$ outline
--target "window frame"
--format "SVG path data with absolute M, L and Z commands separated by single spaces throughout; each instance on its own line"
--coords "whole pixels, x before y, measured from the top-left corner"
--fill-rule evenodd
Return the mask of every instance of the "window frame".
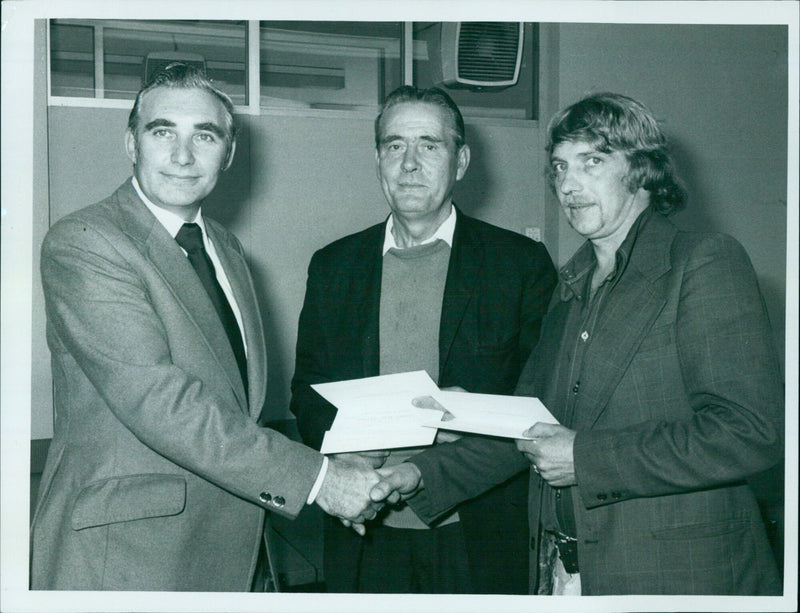
M 247 103 L 243 105 L 234 104 L 234 112 L 241 115 L 331 118 L 357 118 L 374 119 L 378 109 L 360 108 L 354 109 L 299 108 L 276 106 L 262 106 L 261 99 L 260 67 L 261 63 L 261 20 L 246 20 L 245 46 L 246 62 L 245 95 Z M 55 107 L 74 107 L 120 109 L 130 110 L 133 99 L 104 98 L 103 29 L 109 27 L 132 29 L 145 29 L 137 20 L 116 20 L 70 19 L 73 24 L 93 27 L 95 32 L 93 50 L 95 97 L 61 96 L 52 94 L 51 19 L 47 19 L 46 39 L 47 53 L 47 105 Z M 414 84 L 413 68 L 415 53 L 425 53 L 420 48 L 420 41 L 414 41 L 413 22 L 403 22 L 400 44 L 401 80 L 404 85 Z M 527 119 L 506 117 L 465 116 L 466 123 L 535 128 L 538 124 L 538 118 Z M 538 87 L 532 95 L 539 98 L 533 105 L 540 108 L 541 92 Z

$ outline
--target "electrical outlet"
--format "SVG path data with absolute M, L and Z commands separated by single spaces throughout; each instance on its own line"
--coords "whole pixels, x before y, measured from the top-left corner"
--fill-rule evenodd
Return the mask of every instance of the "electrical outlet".
M 541 228 L 537 227 L 528 226 L 524 228 L 524 235 L 538 242 L 541 242 Z

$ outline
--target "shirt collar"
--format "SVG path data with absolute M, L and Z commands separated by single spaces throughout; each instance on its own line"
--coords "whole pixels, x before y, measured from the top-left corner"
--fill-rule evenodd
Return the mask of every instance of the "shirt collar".
M 588 240 L 576 253 L 570 261 L 558 272 L 562 286 L 561 291 L 561 300 L 566 301 L 573 297 L 583 301 L 587 282 L 587 277 L 594 269 L 596 265 L 596 258 L 591 244 Z M 617 282 L 627 267 L 637 237 L 640 232 L 652 215 L 652 207 L 648 206 L 638 217 L 615 254 L 615 268 L 607 280 L 613 285 Z
M 184 223 L 195 223 L 200 226 L 203 232 L 203 237 L 207 236 L 205 225 L 199 208 L 194 219 L 189 221 L 184 221 L 181 217 L 174 213 L 157 206 L 144 194 L 135 176 L 132 176 L 132 184 L 139 197 L 145 205 L 174 239 Z
M 438 240 L 442 240 L 452 248 L 453 239 L 456 222 L 456 207 L 451 205 L 451 210 L 447 219 L 440 225 L 432 236 L 419 244 L 428 244 Z M 384 256 L 391 248 L 400 249 L 397 245 L 392 231 L 394 224 L 394 215 L 391 213 L 386 224 L 385 235 L 382 253 Z

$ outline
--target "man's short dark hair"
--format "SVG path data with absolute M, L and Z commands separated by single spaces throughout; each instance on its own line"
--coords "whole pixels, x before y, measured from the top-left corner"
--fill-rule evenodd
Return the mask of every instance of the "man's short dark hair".
M 588 142 L 600 152 L 618 151 L 625 155 L 629 163 L 628 186 L 632 191 L 641 187 L 650 193 L 650 203 L 656 211 L 667 216 L 683 207 L 686 195 L 675 176 L 667 141 L 652 113 L 641 103 L 624 95 L 612 93 L 599 93 L 587 96 L 560 112 L 551 121 L 548 128 L 547 154 L 551 155 L 558 144 L 565 142 Z
M 375 121 L 375 138 L 376 148 L 380 148 L 380 126 L 383 115 L 391 107 L 405 103 L 419 102 L 432 104 L 443 109 L 451 120 L 456 149 L 460 149 L 466 143 L 464 121 L 458 106 L 443 89 L 435 87 L 424 89 L 406 85 L 398 88 L 391 92 L 384 102 Z
M 236 128 L 234 120 L 234 106 L 228 95 L 218 89 L 204 73 L 193 66 L 178 62 L 170 64 L 152 78 L 138 93 L 128 119 L 128 129 L 136 140 L 139 121 L 139 113 L 142 99 L 149 92 L 158 88 L 189 89 L 200 89 L 208 92 L 220 101 L 225 109 L 225 129 L 228 152 L 229 157 L 236 134 Z

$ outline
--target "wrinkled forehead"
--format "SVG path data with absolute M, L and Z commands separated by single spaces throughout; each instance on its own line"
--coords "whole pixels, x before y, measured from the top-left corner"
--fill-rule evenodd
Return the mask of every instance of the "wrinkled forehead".
M 456 138 L 457 132 L 454 120 L 445 108 L 433 103 L 422 101 L 409 101 L 396 104 L 386 109 L 381 118 L 379 126 L 379 139 L 383 140 L 388 136 L 392 136 L 397 129 L 404 130 L 425 131 L 448 137 L 454 142 Z
M 232 127 L 232 120 L 224 104 L 212 93 L 201 88 L 157 87 L 144 93 L 141 99 L 138 115 L 139 130 L 154 120 L 166 119 L 174 123 L 179 122 L 188 122 L 194 124 L 212 124 L 217 125 L 225 136 L 230 136 Z

